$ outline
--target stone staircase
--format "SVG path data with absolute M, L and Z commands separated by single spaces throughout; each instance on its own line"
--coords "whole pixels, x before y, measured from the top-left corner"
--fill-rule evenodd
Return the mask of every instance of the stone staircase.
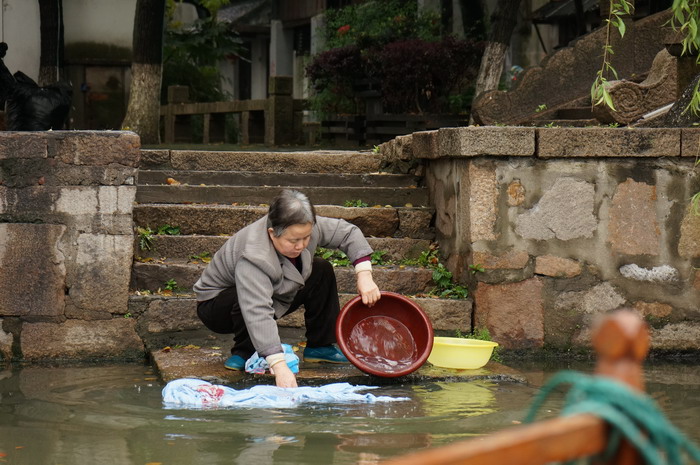
M 212 152 L 143 150 L 134 213 L 135 227 L 155 231 L 166 225 L 179 228 L 179 235 L 160 234 L 149 237 L 150 249 L 141 248 L 143 234 L 135 234 L 129 314 L 137 319 L 137 330 L 151 350 L 168 345 L 186 345 L 201 340 L 202 334 L 212 335 L 200 324 L 195 311 L 196 305 L 191 288 L 203 271 L 207 261 L 233 233 L 267 213 L 267 205 L 282 188 L 296 188 L 307 194 L 316 207 L 318 215 L 344 219 L 361 227 L 375 251 L 385 252 L 381 259 L 390 264 L 375 266 L 373 275 L 380 289 L 412 296 L 428 293 L 434 286 L 431 269 L 399 264 L 406 259 L 415 259 L 428 250 L 434 238 L 433 211 L 430 207 L 427 190 L 415 175 L 380 173 L 381 156 L 368 152 L 321 151 L 309 152 Z M 471 300 L 442 300 L 416 296 L 416 301 L 427 311 L 437 331 L 469 331 L 471 327 Z M 336 267 L 336 273 L 342 305 L 356 295 L 354 273 L 350 267 Z M 300 328 L 303 324 L 303 312 L 296 312 L 278 321 L 282 328 Z M 360 202 L 368 207 L 345 206 L 347 202 L 356 206 Z M 163 289 L 175 287 L 173 295 Z

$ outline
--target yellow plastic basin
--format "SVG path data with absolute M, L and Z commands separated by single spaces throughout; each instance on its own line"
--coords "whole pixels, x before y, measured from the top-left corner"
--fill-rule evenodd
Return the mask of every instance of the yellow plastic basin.
M 434 337 L 432 350 L 428 358 L 428 362 L 439 367 L 459 369 L 475 369 L 483 367 L 489 360 L 494 349 L 498 344 L 494 342 L 481 340 L 451 337 Z

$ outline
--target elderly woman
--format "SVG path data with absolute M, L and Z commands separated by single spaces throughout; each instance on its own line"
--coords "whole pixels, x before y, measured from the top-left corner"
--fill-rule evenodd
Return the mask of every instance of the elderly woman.
M 298 191 L 284 190 L 271 204 L 267 215 L 242 229 L 229 239 L 215 255 L 194 287 L 198 303 L 197 312 L 203 323 L 214 332 L 234 335 L 232 354 L 224 363 L 227 369 L 242 370 L 246 361 L 255 351 L 266 359 L 278 387 L 297 387 L 296 378 L 286 363 L 277 327 L 276 320 L 304 305 L 307 343 L 303 359 L 308 362 L 348 363 L 348 361 L 335 345 L 335 324 L 339 311 L 339 301 L 334 271 L 330 263 L 313 255 L 317 247 L 336 248 L 346 253 L 354 265 L 358 291 L 364 304 L 371 306 L 380 299 L 380 292 L 372 277 L 370 255 L 372 250 L 359 228 L 343 220 L 316 216 L 314 208 L 306 196 Z

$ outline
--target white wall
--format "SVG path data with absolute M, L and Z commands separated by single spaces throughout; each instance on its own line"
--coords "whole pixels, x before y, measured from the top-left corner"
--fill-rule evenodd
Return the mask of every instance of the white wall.
M 108 44 L 131 49 L 133 37 L 133 28 L 136 0 L 63 0 L 65 35 L 65 45 L 77 42 L 95 42 Z
M 38 1 L 24 0 L 2 0 L 2 7 L 0 11 L 0 39 L 8 44 L 8 50 L 4 60 L 5 64 L 11 73 L 22 71 L 36 81 L 38 79 L 40 47 L 39 8 Z
M 63 0 L 64 38 L 66 45 L 77 42 L 96 42 L 131 48 L 136 0 Z M 38 79 L 40 51 L 40 22 L 38 0 L 1 0 L 3 5 L 0 11 L 0 39 L 7 43 L 9 48 L 4 61 L 10 72 L 22 71 L 34 80 Z

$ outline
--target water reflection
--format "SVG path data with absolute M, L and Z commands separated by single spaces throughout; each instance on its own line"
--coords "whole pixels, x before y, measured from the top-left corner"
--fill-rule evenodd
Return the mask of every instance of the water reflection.
M 289 409 L 242 409 L 199 411 L 162 409 L 161 387 L 150 368 L 138 365 L 104 367 L 7 369 L 0 372 L 0 457 L 11 464 L 144 464 L 148 463 L 179 464 L 235 463 L 244 465 L 285 464 L 373 464 L 392 456 L 439 445 L 505 428 L 522 420 L 537 386 L 487 381 L 386 386 L 371 392 L 378 395 L 412 398 L 405 402 L 338 405 L 318 404 Z M 663 365 L 647 366 L 647 386 L 650 393 L 658 400 L 670 420 L 695 440 L 699 441 L 700 395 L 700 366 Z M 534 379 L 546 379 L 559 368 L 523 364 L 519 367 Z M 546 407 L 552 416 L 557 414 L 558 404 L 556 398 Z

